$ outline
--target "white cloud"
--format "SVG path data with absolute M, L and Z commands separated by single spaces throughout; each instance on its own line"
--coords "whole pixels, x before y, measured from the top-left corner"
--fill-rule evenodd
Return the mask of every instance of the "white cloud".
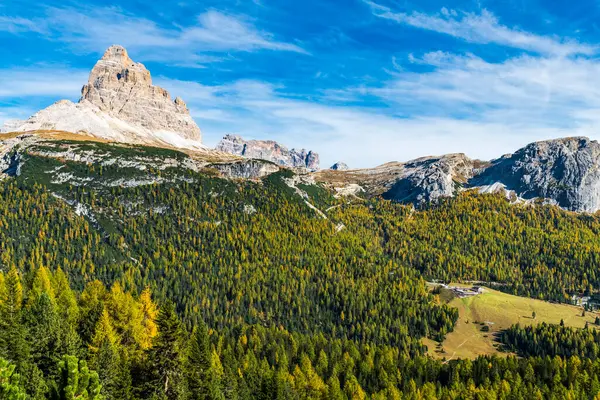
M 8 17 L 0 17 L 0 31 L 7 31 L 12 33 L 29 31 L 43 34 L 46 38 L 57 39 L 68 44 L 76 51 L 96 53 L 113 44 L 120 44 L 135 52 L 142 61 L 155 60 L 182 66 L 201 66 L 205 64 L 222 60 L 228 52 L 237 51 L 247 52 L 261 50 L 284 51 L 308 54 L 303 48 L 296 44 L 279 41 L 271 33 L 262 31 L 242 17 L 225 14 L 216 10 L 210 10 L 198 15 L 196 24 L 182 27 L 173 25 L 162 26 L 154 21 L 128 14 L 115 7 L 82 9 L 66 8 L 47 8 L 45 18 L 31 19 Z
M 237 133 L 249 138 L 269 138 L 277 140 L 290 147 L 304 147 L 320 152 L 323 168 L 340 160 L 348 162 L 352 167 L 367 167 L 393 160 L 403 161 L 426 155 L 436 155 L 454 152 L 464 152 L 473 158 L 490 159 L 512 151 L 532 141 L 566 136 L 583 135 L 599 138 L 600 118 L 592 120 L 590 115 L 579 115 L 578 125 L 569 128 L 535 122 L 526 122 L 521 114 L 514 120 L 507 117 L 516 110 L 511 108 L 503 109 L 495 118 L 492 111 L 484 118 L 461 119 L 443 115 L 415 116 L 408 118 L 398 118 L 378 110 L 361 107 L 334 106 L 289 98 L 282 93 L 283 88 L 278 88 L 263 82 L 245 81 L 223 86 L 205 86 L 192 82 L 172 81 L 162 78 L 160 84 L 187 99 L 202 129 L 206 143 L 212 147 L 225 133 Z M 210 110 L 204 119 L 200 110 Z
M 307 52 L 295 44 L 279 42 L 274 39 L 272 34 L 258 31 L 254 27 L 240 19 L 212 10 L 201 14 L 198 18 L 198 26 L 186 28 L 181 33 L 180 39 L 189 43 L 199 43 L 204 44 L 215 50 L 227 50 L 231 49 L 236 50 L 250 51 L 256 49 L 262 49 L 286 51 L 305 53 Z
M 58 100 L 62 98 L 78 99 L 82 85 L 88 80 L 89 71 L 72 69 L 59 65 L 42 65 L 33 67 L 23 67 L 0 70 L 0 99 L 25 98 L 33 96 L 54 97 Z
M 515 28 L 510 28 L 499 23 L 498 19 L 490 12 L 484 9 L 480 14 L 460 12 L 443 8 L 439 14 L 431 15 L 418 12 L 407 13 L 395 12 L 389 8 L 368 0 L 364 0 L 371 8 L 374 15 L 403 24 L 452 36 L 473 43 L 487 44 L 492 43 L 535 52 L 563 56 L 578 54 L 592 55 L 597 51 L 596 47 L 581 44 L 573 40 L 562 40 L 556 37 L 550 37 L 538 35 Z
M 35 21 L 25 18 L 15 17 L 11 17 L 0 15 L 0 31 L 9 32 L 15 34 L 25 32 L 29 32 L 44 33 L 45 31 L 43 25 Z
M 431 115 L 449 115 L 481 121 L 527 125 L 572 127 L 576 125 L 581 111 L 600 108 L 600 62 L 591 59 L 547 58 L 525 56 L 509 59 L 502 63 L 489 63 L 472 55 L 462 56 L 434 53 L 415 60 L 435 67 L 434 71 L 426 73 L 403 72 L 395 75 L 393 80 L 379 87 L 366 89 L 362 87 L 353 90 L 378 96 L 394 106 L 412 114 Z

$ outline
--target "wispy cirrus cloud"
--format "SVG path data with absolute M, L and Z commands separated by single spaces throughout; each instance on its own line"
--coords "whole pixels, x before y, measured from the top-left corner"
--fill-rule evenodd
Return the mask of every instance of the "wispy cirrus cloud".
M 307 54 L 307 51 L 295 44 L 276 41 L 271 33 L 260 31 L 250 24 L 238 18 L 213 10 L 198 15 L 198 25 L 189 27 L 183 30 L 180 35 L 180 39 L 187 43 L 195 43 L 205 45 L 212 49 L 250 51 L 260 49 L 295 52 Z
M 356 93 L 374 95 L 399 108 L 414 115 L 420 113 L 453 115 L 458 117 L 490 121 L 495 118 L 500 122 L 526 122 L 540 126 L 572 126 L 577 123 L 576 113 L 580 111 L 600 108 L 600 62 L 594 59 L 553 57 L 545 58 L 525 55 L 509 59 L 500 63 L 491 63 L 473 55 L 459 55 L 438 52 L 425 54 L 422 58 L 411 57 L 411 61 L 428 65 L 434 68 L 431 72 L 420 73 L 404 71 L 395 74 L 393 78 L 377 87 L 352 89 Z M 507 120 L 505 113 L 509 113 L 514 117 Z
M 17 17 L 12 17 L 0 15 L 0 31 L 3 31 L 15 34 L 18 33 L 26 32 L 45 33 L 44 24 L 34 20 L 25 18 Z
M 152 60 L 159 60 L 167 63 L 188 66 L 197 66 L 222 60 L 230 52 L 250 52 L 262 50 L 281 51 L 308 54 L 308 52 L 298 44 L 277 40 L 272 33 L 260 30 L 249 20 L 242 16 L 226 14 L 217 10 L 208 10 L 198 15 L 195 24 L 186 26 L 172 25 L 160 25 L 152 20 L 131 15 L 118 8 L 112 7 L 103 8 L 97 7 L 83 9 L 48 7 L 44 18 L 31 19 L 16 17 L 0 16 L 0 31 L 43 33 L 45 38 L 60 41 L 72 47 L 75 51 L 95 53 L 115 43 L 120 44 L 131 50 L 135 50 L 139 58 L 145 61 Z
M 511 28 L 501 24 L 493 13 L 484 9 L 479 14 L 470 12 L 461 12 L 444 8 L 437 14 L 427 14 L 419 12 L 404 13 L 394 11 L 390 8 L 369 0 L 364 0 L 371 8 L 373 14 L 378 17 L 394 21 L 401 24 L 445 34 L 473 43 L 488 44 L 493 43 L 509 47 L 551 55 L 565 56 L 579 54 L 590 55 L 595 53 L 599 48 L 579 43 L 574 40 L 563 39 L 556 37 L 539 35 L 516 28 Z
M 397 117 L 387 109 L 361 106 L 358 100 L 356 106 L 304 100 L 290 95 L 285 88 L 258 81 L 241 81 L 219 86 L 208 86 L 197 83 L 158 78 L 161 85 L 186 98 L 194 116 L 202 128 L 207 145 L 214 145 L 225 133 L 237 133 L 249 138 L 271 138 L 289 146 L 310 148 L 320 153 L 324 168 L 341 159 L 353 167 L 367 167 L 393 160 L 403 161 L 426 155 L 436 155 L 454 152 L 464 152 L 473 158 L 490 159 L 512 151 L 532 141 L 575 135 L 595 136 L 600 128 L 600 118 L 592 119 L 599 104 L 594 99 L 581 108 L 571 105 L 556 118 L 569 116 L 573 123 L 566 126 L 537 114 L 544 106 L 543 98 L 530 104 L 531 108 L 524 107 L 528 98 L 510 105 L 495 106 L 490 99 L 498 93 L 492 93 L 484 99 L 490 106 L 476 117 L 479 111 L 472 109 L 459 118 L 443 111 L 439 104 L 429 105 L 423 99 L 432 91 L 444 92 L 437 84 L 397 88 L 360 88 L 361 93 L 348 93 L 355 98 L 374 95 L 389 99 L 392 106 L 397 105 L 391 99 L 416 88 L 422 91 L 414 98 L 414 106 L 420 105 L 422 111 L 405 118 Z M 445 91 L 445 100 L 449 101 L 462 95 Z M 569 104 L 568 99 L 562 99 L 552 106 L 555 111 L 563 104 Z M 467 108 L 471 100 L 467 94 L 461 107 Z M 509 102 L 510 94 L 506 94 L 501 102 Z M 522 79 L 533 86 L 533 79 Z M 389 89 L 388 93 L 376 92 Z

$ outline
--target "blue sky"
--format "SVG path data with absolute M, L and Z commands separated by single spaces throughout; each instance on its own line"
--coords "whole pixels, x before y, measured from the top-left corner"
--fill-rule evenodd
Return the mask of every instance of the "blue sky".
M 24 118 L 62 98 L 76 100 L 92 66 L 110 44 L 125 45 L 133 59 L 147 65 L 156 83 L 184 99 L 202 130 L 205 144 L 212 146 L 226 133 L 238 133 L 248 138 L 275 139 L 290 147 L 305 147 L 321 153 L 323 167 L 341 159 L 353 167 L 372 166 L 390 161 L 461 151 L 472 157 L 491 159 L 535 140 L 580 135 L 600 139 L 600 4 L 595 1 L 546 1 L 524 0 L 492 1 L 288 0 L 147 2 L 133 0 L 112 5 L 105 1 L 18 1 L 0 3 L 0 120 Z

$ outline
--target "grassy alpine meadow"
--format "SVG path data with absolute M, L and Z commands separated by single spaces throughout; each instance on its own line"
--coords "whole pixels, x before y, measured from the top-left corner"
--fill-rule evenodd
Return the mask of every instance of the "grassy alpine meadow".
M 522 326 L 533 326 L 543 323 L 559 325 L 563 321 L 564 326 L 581 329 L 588 325 L 593 327 L 598 313 L 594 312 L 583 312 L 583 308 L 571 305 L 555 303 L 513 295 L 485 287 L 483 293 L 474 297 L 459 298 L 444 288 L 439 296 L 442 302 L 446 301 L 449 306 L 458 310 L 459 316 L 453 331 L 446 335 L 445 340 L 438 342 L 427 338 L 422 341 L 428 348 L 428 354 L 438 359 L 458 359 L 463 358 L 474 359 L 481 355 L 492 355 L 507 356 L 508 352 L 503 351 L 502 346 L 498 339 L 498 335 L 512 326 L 518 324 Z

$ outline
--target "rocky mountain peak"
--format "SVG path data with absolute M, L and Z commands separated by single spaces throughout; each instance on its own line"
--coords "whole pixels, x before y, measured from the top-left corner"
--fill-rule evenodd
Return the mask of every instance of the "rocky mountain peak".
M 331 170 L 340 171 L 344 171 L 349 170 L 349 168 L 347 164 L 343 162 L 337 162 L 330 167 Z
M 178 97 L 173 101 L 165 89 L 152 85 L 151 74 L 143 64 L 134 62 L 129 56 L 125 48 L 115 45 L 109 48 L 93 68 L 89 76 L 88 83 L 82 87 L 81 105 L 88 102 L 110 115 L 126 122 L 157 131 L 178 132 L 183 138 L 200 141 L 201 137 L 200 130 L 191 117 L 184 101 Z
M 11 128 L 15 131 L 56 130 L 85 134 L 119 142 L 160 145 L 193 148 L 202 148 L 200 130 L 190 115 L 185 103 L 180 97 L 173 100 L 166 90 L 152 84 L 151 74 L 143 64 L 134 62 L 122 46 L 114 45 L 109 48 L 91 70 L 88 81 L 82 88 L 80 101 L 76 104 L 64 99 L 39 112 L 17 126 Z
M 152 82 L 150 73 L 143 64 L 134 62 L 128 55 L 126 49 L 121 46 L 113 45 L 106 51 L 101 59 L 94 66 L 89 76 L 88 83 L 82 87 L 82 99 L 88 100 L 102 109 L 110 109 L 111 105 L 108 98 L 103 97 L 101 91 L 110 91 L 116 88 L 139 85 L 142 86 L 151 86 Z
M 402 164 L 402 171 L 398 178 L 388 191 L 384 193 L 384 197 L 403 202 L 410 202 L 418 204 L 427 202 L 436 201 L 441 198 L 453 196 L 460 185 L 466 184 L 476 171 L 476 162 L 461 153 L 433 157 L 422 157 Z
M 131 64 L 135 64 L 129 57 L 127 50 L 123 46 L 117 45 L 111 45 L 105 52 L 101 60 L 108 61 L 112 61 L 117 62 L 124 65 Z
M 250 158 L 267 160 L 275 163 L 281 166 L 306 168 L 310 170 L 315 170 L 319 169 L 319 158 L 318 154 L 312 151 L 291 149 L 291 150 L 275 141 L 269 140 L 244 140 L 241 136 L 237 135 L 227 134 L 217 145 L 217 150 L 236 155 Z

